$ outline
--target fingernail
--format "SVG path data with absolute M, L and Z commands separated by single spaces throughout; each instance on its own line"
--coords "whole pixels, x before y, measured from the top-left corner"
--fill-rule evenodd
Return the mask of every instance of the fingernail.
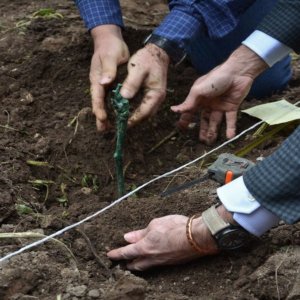
M 131 96 L 131 94 L 129 90 L 125 88 L 122 88 L 120 92 L 121 96 L 125 98 L 130 98 Z
M 132 233 L 126 233 L 125 235 L 124 233 L 124 238 L 127 242 L 129 240 L 133 237 Z
M 111 76 L 107 75 L 103 75 L 100 79 L 99 83 L 103 85 L 111 83 L 112 79 Z

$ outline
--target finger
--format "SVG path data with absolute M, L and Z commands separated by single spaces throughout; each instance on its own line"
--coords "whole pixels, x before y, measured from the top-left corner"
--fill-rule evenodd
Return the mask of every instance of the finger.
M 185 113 L 181 114 L 180 118 L 176 124 L 177 127 L 184 130 L 188 129 L 190 124 L 193 123 L 195 123 L 196 119 L 195 121 L 196 116 L 192 113 Z
M 142 102 L 138 108 L 134 111 L 132 115 L 128 121 L 128 126 L 133 126 L 148 118 L 152 116 L 156 113 L 165 97 L 165 92 L 161 90 L 151 90 L 146 93 L 146 94 L 143 99 Z
M 92 107 L 94 115 L 95 113 L 96 119 L 97 129 L 100 131 L 105 131 L 107 128 L 107 114 L 105 110 L 104 98 L 105 96 L 105 91 L 103 86 L 96 82 L 92 82 L 91 85 L 92 106 Z
M 207 139 L 207 133 L 209 125 L 210 112 L 206 110 L 202 110 L 201 112 L 200 121 L 199 140 L 202 142 L 206 143 Z
M 125 98 L 130 99 L 134 97 L 141 87 L 147 75 L 147 74 L 144 69 L 139 68 L 138 66 L 130 62 L 129 61 L 128 68 L 128 74 L 124 82 L 120 91 L 121 96 Z
M 236 134 L 236 129 L 237 115 L 237 111 L 229 111 L 231 112 L 226 112 L 226 137 L 229 139 L 233 138 Z
M 143 271 L 158 264 L 156 262 L 153 258 L 148 258 L 142 257 L 137 259 L 136 259 L 131 262 L 127 264 L 127 269 L 131 270 L 132 271 Z
M 138 244 L 131 244 L 124 247 L 114 249 L 108 252 L 107 255 L 110 259 L 115 260 L 130 260 L 138 258 L 141 255 Z
M 206 137 L 206 141 L 208 145 L 212 145 L 216 140 L 218 136 L 218 134 L 219 128 L 223 118 L 223 112 L 219 111 L 212 111 L 210 115 L 209 122 L 209 124 Z
M 200 103 L 202 99 L 201 95 L 199 93 L 199 89 L 197 88 L 192 87 L 187 97 L 184 101 L 184 102 L 180 104 L 175 106 L 171 106 L 171 110 L 176 113 L 195 112 L 197 111 L 200 106 Z
M 138 230 L 126 233 L 124 236 L 124 239 L 129 243 L 135 243 L 142 239 L 145 235 L 147 231 L 145 230 L 147 229 L 140 229 L 142 230 Z
M 102 70 L 101 70 L 99 83 L 103 85 L 106 85 L 112 83 L 116 76 L 117 70 L 117 61 L 115 57 L 110 56 L 106 56 L 102 58 L 101 59 Z

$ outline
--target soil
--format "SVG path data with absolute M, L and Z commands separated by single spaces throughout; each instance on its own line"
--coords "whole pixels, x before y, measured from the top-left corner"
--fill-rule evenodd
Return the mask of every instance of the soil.
M 0 232 L 33 232 L 48 235 L 101 209 L 117 199 L 113 155 L 115 144 L 114 131 L 103 135 L 96 131 L 94 118 L 91 112 L 88 75 L 92 49 L 91 39 L 84 26 L 72 1 L 63 0 L 43 1 L 18 0 L 1 2 L 0 43 L 0 94 L 1 100 L 0 123 Z M 300 253 L 300 225 L 289 226 L 282 224 L 259 239 L 254 239 L 246 249 L 213 257 L 205 258 L 180 266 L 158 268 L 142 273 L 132 273 L 126 270 L 122 263 L 113 263 L 106 258 L 106 251 L 125 244 L 122 237 L 125 232 L 146 226 L 151 219 L 169 214 L 191 215 L 208 207 L 215 201 L 217 183 L 210 181 L 193 187 L 188 190 L 162 198 L 158 195 L 169 186 L 174 186 L 195 178 L 205 172 L 205 167 L 198 163 L 172 176 L 156 182 L 78 228 L 69 231 L 58 238 L 63 244 L 52 241 L 16 256 L 3 264 L 0 269 L 0 299 L 163 299 L 300 299 Z M 157 176 L 199 156 L 210 149 L 197 141 L 197 126 L 187 132 L 175 134 L 155 150 L 149 151 L 172 132 L 177 117 L 169 111 L 170 104 L 182 102 L 197 75 L 186 61 L 176 69 L 170 69 L 167 100 L 156 116 L 136 128 L 128 130 L 124 161 L 126 168 L 125 178 L 127 191 Z M 154 0 L 122 0 L 122 4 L 126 28 L 124 35 L 132 53 L 138 49 L 149 30 L 158 24 L 167 11 L 166 1 Z M 253 160 L 269 155 L 291 131 L 287 130 L 253 150 L 247 157 Z M 295 102 L 300 93 L 299 62 L 295 56 L 294 67 L 294 77 L 289 88 L 284 94 L 285 99 Z M 0 256 L 18 249 L 31 241 L 24 238 L 0 239 Z M 49 7 L 55 9 L 63 18 L 31 18 L 32 14 L 40 9 Z M 249 142 L 250 134 L 226 148 L 221 152 L 235 152 Z M 257 121 L 242 114 L 239 121 L 239 131 Z M 120 82 L 126 74 L 126 66 L 120 69 Z M 42 166 L 33 165 L 31 161 L 45 162 Z M 243 105 L 253 105 L 261 102 L 254 100 Z M 266 101 L 277 99 L 282 96 L 275 95 Z M 225 139 L 223 129 L 219 143 Z

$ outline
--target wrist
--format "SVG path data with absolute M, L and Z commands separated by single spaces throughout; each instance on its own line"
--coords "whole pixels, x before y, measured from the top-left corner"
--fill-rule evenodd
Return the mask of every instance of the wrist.
M 119 25 L 108 24 L 104 24 L 106 25 L 102 25 L 94 27 L 91 31 L 91 35 L 93 39 L 95 48 L 97 47 L 107 39 L 113 36 L 114 37 L 118 38 L 123 40 L 121 27 L 117 26 Z
M 169 55 L 168 55 L 166 51 L 154 44 L 150 43 L 148 44 L 146 44 L 145 47 L 151 54 L 151 55 L 156 57 L 158 61 L 160 61 L 167 64 L 168 65 L 170 61 Z
M 240 75 L 244 76 L 248 76 L 253 79 L 254 79 L 264 71 L 268 68 L 268 66 L 265 61 L 261 58 L 253 51 L 249 48 L 243 45 L 242 44 L 239 48 L 234 51 L 228 59 L 223 65 L 225 68 L 229 68 L 229 72 Z
M 162 50 L 162 51 L 168 55 L 168 58 L 170 62 L 176 66 L 182 62 L 186 56 L 184 49 L 180 48 L 177 44 L 177 43 L 164 37 L 157 35 L 153 33 L 154 34 L 151 34 L 145 39 L 144 44 L 145 45 L 151 44 L 156 46 Z
M 218 252 L 218 247 L 216 242 L 208 228 L 203 221 L 203 220 L 201 216 L 199 217 L 194 219 L 192 226 L 192 231 L 195 242 L 199 245 L 205 245 L 205 250 L 209 250 L 216 253 Z

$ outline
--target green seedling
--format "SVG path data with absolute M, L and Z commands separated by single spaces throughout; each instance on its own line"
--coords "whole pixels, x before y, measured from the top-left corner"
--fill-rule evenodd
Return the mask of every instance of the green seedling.
M 49 187 L 51 184 L 55 184 L 55 182 L 50 180 L 42 180 L 39 179 L 35 180 L 30 180 L 29 183 L 32 183 L 34 187 L 38 190 L 40 190 L 42 188 L 46 188 L 46 194 L 43 202 L 44 204 L 47 200 L 49 195 Z
M 65 183 L 61 183 L 60 187 L 62 195 L 61 197 L 57 198 L 58 202 L 62 204 L 62 206 L 66 207 L 68 203 L 68 199 L 66 191 L 67 185 Z
M 21 215 L 31 214 L 33 213 L 33 209 L 30 207 L 24 204 L 16 204 L 15 207 L 18 214 Z
M 92 188 L 93 191 L 96 192 L 99 190 L 99 179 L 97 175 L 88 174 L 84 174 L 84 175 L 81 180 L 81 186 L 84 187 Z
M 114 153 L 114 157 L 116 166 L 116 173 L 118 189 L 118 194 L 120 198 L 125 193 L 125 189 L 123 169 L 123 149 L 126 132 L 127 126 L 127 122 L 129 115 L 129 101 L 121 96 L 120 91 L 122 85 L 118 84 L 116 88 L 113 92 L 114 96 L 112 99 L 112 104 L 116 113 L 117 118 L 116 119 L 117 135 L 116 148 Z
M 62 19 L 64 18 L 62 14 L 56 12 L 54 9 L 50 8 L 44 8 L 37 11 L 32 14 L 32 18 L 36 18 L 53 19 Z

